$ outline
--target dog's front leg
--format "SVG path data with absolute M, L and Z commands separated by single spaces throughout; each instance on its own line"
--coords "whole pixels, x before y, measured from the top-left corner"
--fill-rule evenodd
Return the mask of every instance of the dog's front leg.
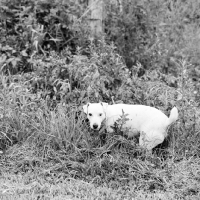
M 106 126 L 106 129 L 108 133 L 112 133 L 113 131 L 114 130 L 110 127 L 112 126 Z

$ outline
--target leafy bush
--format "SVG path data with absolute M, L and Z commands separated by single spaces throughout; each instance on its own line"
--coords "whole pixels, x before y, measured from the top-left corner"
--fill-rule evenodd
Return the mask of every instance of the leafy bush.
M 139 61 L 145 69 L 149 69 L 153 64 L 154 60 L 153 51 L 149 52 L 151 47 L 155 40 L 155 33 L 154 29 L 152 22 L 149 17 L 150 17 L 150 13 L 145 9 L 145 1 L 139 1 L 136 0 L 132 1 L 122 1 L 122 8 L 121 12 L 118 5 L 111 1 L 105 2 L 108 4 L 107 9 L 107 16 L 105 20 L 105 27 L 109 40 L 114 41 L 117 46 L 118 50 L 125 60 L 129 69 Z
M 103 42 L 98 44 L 100 45 L 98 46 L 91 45 L 88 51 L 91 53 L 90 57 L 82 56 L 79 50 L 76 55 L 71 55 L 69 51 L 63 52 L 63 56 L 59 56 L 55 53 L 51 53 L 48 59 L 36 58 L 33 63 L 33 68 L 35 71 L 35 75 L 31 78 L 32 90 L 39 93 L 38 89 L 42 89 L 43 96 L 49 95 L 50 97 L 58 100 L 62 99 L 66 103 L 74 102 L 80 104 L 84 98 L 93 98 L 93 100 L 110 100 L 113 95 L 117 96 L 121 96 L 121 91 L 125 85 L 125 79 L 130 78 L 129 73 L 124 64 L 122 59 L 115 51 L 115 47 L 107 45 Z M 65 61 L 67 56 L 68 63 Z M 47 90 L 47 94 L 43 91 Z
M 106 33 L 106 42 L 114 41 L 118 52 L 123 58 L 129 69 L 141 62 L 141 67 L 137 75 L 143 75 L 147 69 L 158 69 L 165 73 L 172 73 L 177 75 L 178 71 L 178 65 L 176 65 L 176 60 L 182 58 L 186 58 L 196 67 L 190 70 L 194 79 L 198 80 L 198 45 L 193 45 L 198 43 L 198 13 L 199 1 L 193 1 L 187 2 L 180 0 L 175 2 L 167 1 L 148 1 L 144 0 L 140 1 L 136 0 L 132 1 L 121 1 L 122 5 L 118 5 L 115 1 L 105 1 L 106 5 L 105 27 Z M 85 54 L 89 55 L 87 51 L 89 30 L 87 20 L 89 11 L 87 7 L 87 2 L 81 1 L 71 1 L 69 0 L 60 2 L 55 0 L 49 1 L 33 1 L 5 0 L 0 2 L 1 6 L 1 19 L 0 29 L 1 37 L 0 56 L 2 61 L 0 63 L 1 70 L 5 71 L 9 70 L 12 73 L 32 71 L 32 64 L 31 59 L 36 53 L 40 53 L 46 58 L 51 50 L 59 52 L 67 47 L 74 55 L 78 46 L 82 48 L 81 54 Z
M 1 38 L 0 42 L 1 44 L 0 49 L 2 61 L 0 64 L 1 70 L 6 71 L 8 70 L 12 73 L 32 71 L 30 59 L 37 53 L 41 53 L 45 56 L 49 51 L 53 50 L 60 51 L 68 46 L 73 53 L 78 45 L 84 45 L 86 40 L 87 25 L 84 26 L 80 26 L 80 21 L 82 25 L 84 24 L 82 14 L 85 8 L 84 4 L 80 4 L 71 0 L 61 2 L 52 0 L 53 1 L 39 1 L 16 0 L 14 1 L 6 0 L 0 2 L 1 7 L 0 12 L 1 19 L 0 28 Z
M 177 75 L 179 66 L 176 64 L 178 59 L 186 59 L 192 63 L 195 68 L 190 69 L 193 73 L 194 78 L 197 78 L 198 68 L 199 59 L 198 50 L 198 43 L 199 31 L 198 27 L 199 21 L 199 16 L 198 12 L 200 4 L 199 1 L 188 1 L 188 2 L 180 0 L 176 1 L 162 1 L 158 0 L 150 1 L 143 0 L 141 1 L 137 0 L 131 1 L 126 0 L 121 2 L 121 5 L 115 1 L 106 1 L 106 6 L 107 16 L 105 20 L 105 26 L 107 33 L 108 41 L 113 40 L 118 50 L 125 60 L 127 66 L 131 68 L 138 62 L 142 64 L 142 67 L 139 72 L 139 75 L 143 75 L 147 69 L 157 69 L 166 74 L 170 73 Z

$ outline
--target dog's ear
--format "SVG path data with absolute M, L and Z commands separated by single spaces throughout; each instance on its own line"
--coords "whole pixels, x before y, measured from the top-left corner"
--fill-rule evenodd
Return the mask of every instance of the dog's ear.
M 87 103 L 87 104 L 83 106 L 83 110 L 87 115 L 88 107 L 90 104 L 91 103 Z
M 100 103 L 104 109 L 105 111 L 107 109 L 108 103 L 102 102 Z

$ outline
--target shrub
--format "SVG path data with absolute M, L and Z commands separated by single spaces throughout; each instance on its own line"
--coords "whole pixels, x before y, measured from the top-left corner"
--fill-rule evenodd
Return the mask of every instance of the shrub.
M 42 89 L 43 94 L 42 95 L 46 97 L 47 95 L 54 98 L 58 100 L 62 99 L 66 103 L 76 103 L 80 104 L 86 97 L 92 100 L 107 100 L 111 101 L 111 98 L 113 95 L 117 97 L 121 95 L 121 90 L 125 87 L 125 83 L 130 76 L 129 72 L 123 62 L 123 60 L 115 51 L 115 47 L 111 45 L 111 47 L 103 42 L 98 44 L 100 46 L 90 45 L 88 50 L 91 54 L 90 57 L 82 56 L 80 52 L 81 50 L 76 53 L 76 55 L 71 55 L 69 51 L 63 52 L 63 56 L 59 56 L 55 53 L 50 54 L 49 58 L 44 59 L 36 58 L 33 63 L 33 68 L 36 74 L 34 76 L 31 80 L 32 87 L 33 91 L 38 92 L 37 89 Z M 68 63 L 65 61 L 67 56 Z
M 108 41 L 113 40 L 118 50 L 125 60 L 127 67 L 132 68 L 138 61 L 142 67 L 139 72 L 139 75 L 143 75 L 146 70 L 153 69 L 159 70 L 166 74 L 170 73 L 177 75 L 179 70 L 176 64 L 178 59 L 186 59 L 194 65 L 195 69 L 191 68 L 193 76 L 197 78 L 198 66 L 199 61 L 198 50 L 198 38 L 199 32 L 198 28 L 199 20 L 199 16 L 198 12 L 199 6 L 199 1 L 190 1 L 188 2 L 180 0 L 176 1 L 162 1 L 158 0 L 154 1 L 148 1 L 144 0 L 140 1 L 136 0 L 132 1 L 120 1 L 122 5 L 121 5 L 115 1 L 106 1 L 106 8 L 107 16 L 105 19 L 105 28 L 107 33 Z
M 1 17 L 0 29 L 1 37 L 0 44 L 0 49 L 2 61 L 0 64 L 2 70 L 7 72 L 8 69 L 12 73 L 32 71 L 30 59 L 37 53 L 39 53 L 45 56 L 52 50 L 59 52 L 66 47 L 69 47 L 73 53 L 78 45 L 84 45 L 85 43 L 87 32 L 87 25 L 81 26 L 85 23 L 83 19 L 82 14 L 85 8 L 84 4 L 79 4 L 76 0 L 75 2 L 70 0 L 61 2 L 52 0 L 53 1 L 28 1 L 26 0 L 22 1 L 18 0 L 12 1 L 8 0 L 0 1 L 1 9 L 0 15 Z
M 135 0 L 133 1 L 123 1 L 121 6 L 122 10 L 121 11 L 118 5 L 112 1 L 106 1 L 107 5 L 107 10 L 106 8 L 107 16 L 105 22 L 105 27 L 107 34 L 108 40 L 114 41 L 120 53 L 126 61 L 126 65 L 130 68 L 138 62 L 140 62 L 145 69 L 150 69 L 154 61 L 153 52 L 148 52 L 155 40 L 155 32 L 153 29 L 152 22 L 150 18 L 150 13 L 146 9 L 145 5 L 146 1 L 139 1 Z

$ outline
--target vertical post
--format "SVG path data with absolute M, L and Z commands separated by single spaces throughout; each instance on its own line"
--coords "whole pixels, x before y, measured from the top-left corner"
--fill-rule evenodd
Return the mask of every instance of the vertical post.
M 102 35 L 104 31 L 103 20 L 104 4 L 103 0 L 89 0 L 89 5 L 91 12 L 90 24 L 91 32 L 91 39 L 98 38 L 100 38 Z

